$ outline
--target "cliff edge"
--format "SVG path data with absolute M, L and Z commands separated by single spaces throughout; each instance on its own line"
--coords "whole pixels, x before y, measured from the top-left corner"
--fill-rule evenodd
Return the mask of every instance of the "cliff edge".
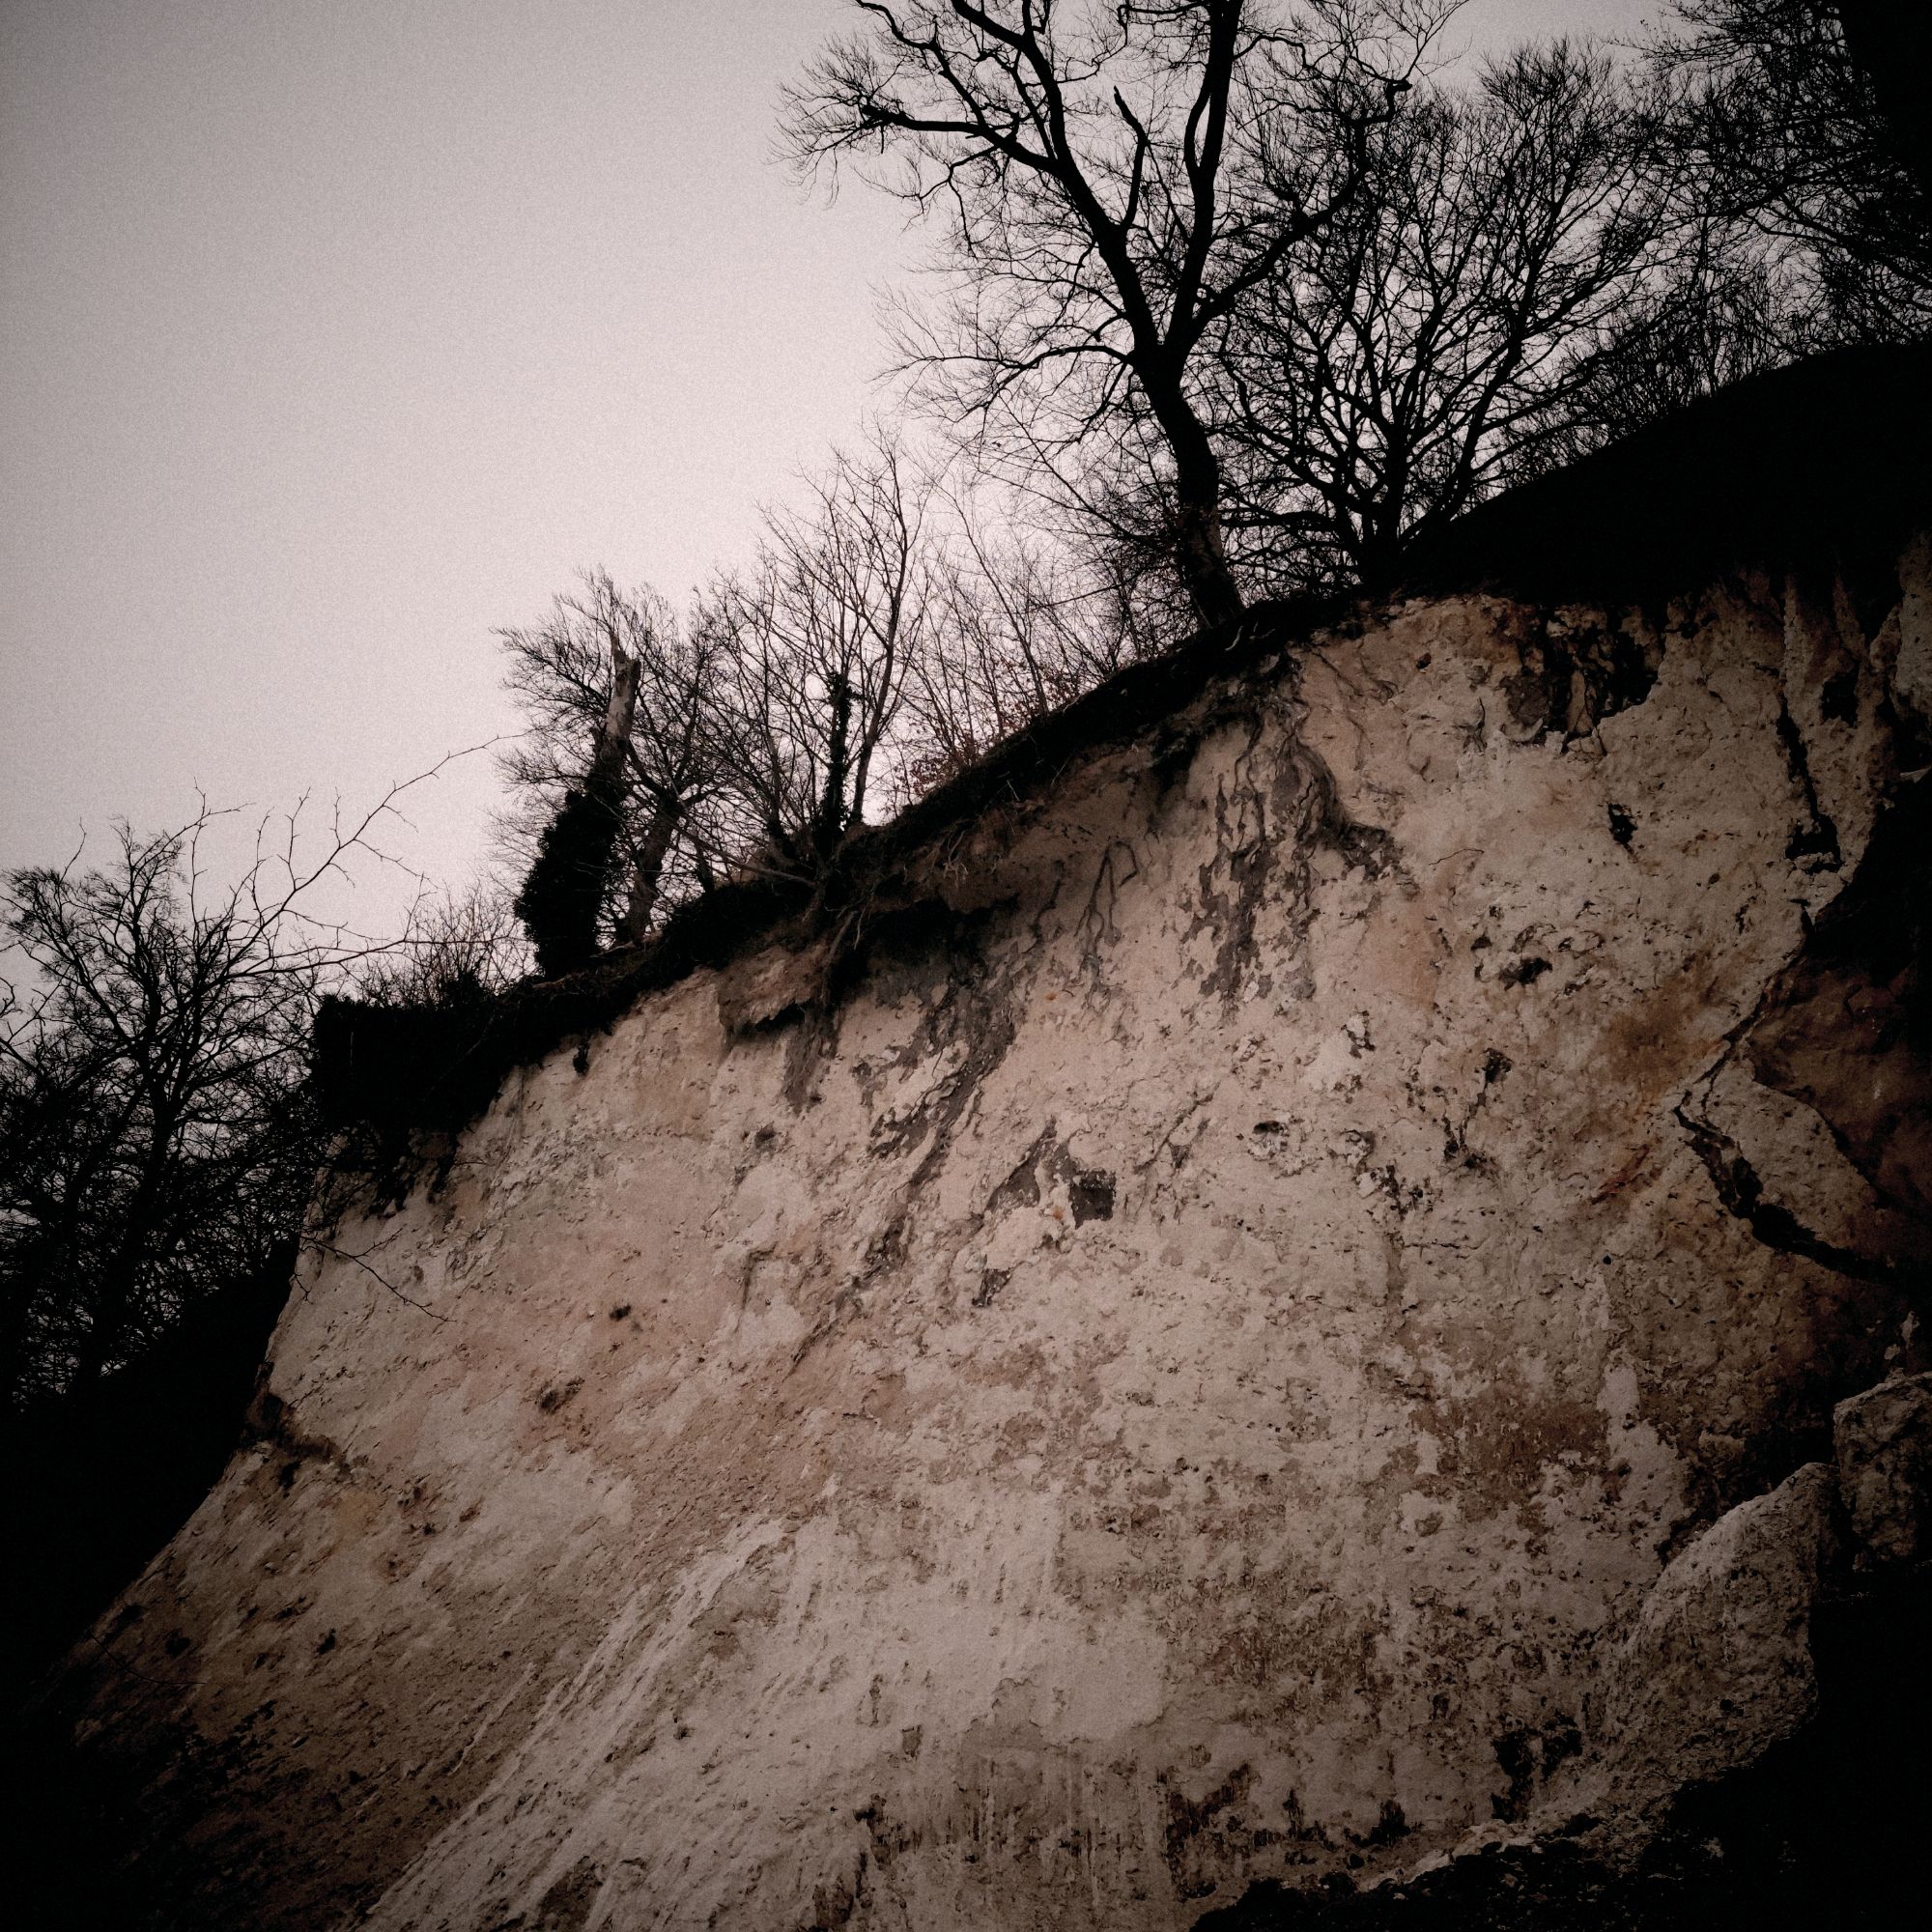
M 355 1202 L 299 1271 L 241 1448 L 211 1496 L 43 1693 L 104 1799 L 128 1922 L 216 1927 L 1158 1928 L 1382 1921 L 1503 1924 L 1550 1860 L 1589 1923 L 1663 1923 L 1656 1896 L 1606 1892 L 1723 1833 L 1695 1805 L 1831 1720 L 1831 1620 L 1919 1588 L 1927 1559 L 1923 1315 L 1932 1227 L 1924 924 L 1932 690 L 1932 556 L 1920 414 L 1860 420 L 1857 387 L 1814 378 L 1805 411 L 1757 400 L 1736 421 L 1763 487 L 1648 443 L 1491 521 L 1392 606 L 1267 613 L 1094 700 L 893 835 L 841 907 L 776 906 L 738 938 L 619 965 L 443 1121 L 442 1159 L 399 1200 Z M 1730 488 L 1695 543 L 1671 504 L 1694 477 Z M 1616 544 L 1562 525 L 1593 502 L 1624 519 Z

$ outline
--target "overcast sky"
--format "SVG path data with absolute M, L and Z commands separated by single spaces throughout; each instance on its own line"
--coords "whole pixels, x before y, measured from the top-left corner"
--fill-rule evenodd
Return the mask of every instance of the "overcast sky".
M 286 806 L 302 790 L 357 801 L 516 723 L 498 689 L 492 627 L 532 619 L 583 564 L 678 595 L 748 544 L 757 507 L 885 402 L 873 291 L 901 279 L 921 249 L 894 207 L 853 184 L 833 206 L 803 192 L 770 157 L 776 91 L 850 10 L 841 0 L 0 0 L 0 865 L 54 861 L 118 814 L 156 829 L 191 811 L 197 782 L 218 803 Z M 417 795 L 401 847 L 429 871 L 459 879 L 482 861 L 496 788 L 488 757 L 475 757 Z M 1483 48 L 1529 32 L 1626 33 L 1659 9 L 1645 0 L 1471 0 L 1455 36 Z

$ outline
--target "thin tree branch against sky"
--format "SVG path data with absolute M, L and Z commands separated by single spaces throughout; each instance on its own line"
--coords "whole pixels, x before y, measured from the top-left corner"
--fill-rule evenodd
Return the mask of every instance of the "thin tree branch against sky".
M 173 823 L 192 778 L 220 799 L 275 799 L 305 782 L 360 793 L 421 766 L 417 748 L 477 742 L 514 724 L 500 695 L 493 627 L 529 618 L 580 567 L 603 562 L 681 597 L 720 554 L 750 548 L 754 505 L 858 423 L 880 359 L 868 282 L 893 275 L 905 250 L 898 213 L 860 195 L 817 207 L 769 159 L 778 87 L 838 20 L 838 0 L 334 0 L 270 8 L 251 0 L 0 0 L 0 643 L 8 694 L 0 732 L 0 836 L 15 860 L 70 847 L 76 818 Z M 487 838 L 493 778 L 486 758 L 420 806 L 433 869 L 469 865 Z
M 853 185 L 830 207 L 804 198 L 772 156 L 778 91 L 850 14 L 839 0 L 334 0 L 273 8 L 244 0 L 0 0 L 0 858 L 18 864 L 66 854 L 78 822 L 174 823 L 197 781 L 218 801 L 282 802 L 308 785 L 359 797 L 511 726 L 491 633 L 532 616 L 585 565 L 680 596 L 715 563 L 744 558 L 755 512 L 887 399 L 869 381 L 888 358 L 872 291 L 901 281 L 922 251 L 895 205 Z M 1472 0 L 1448 39 L 1485 52 L 1529 33 L 1630 34 L 1657 0 Z M 450 877 L 477 864 L 489 836 L 494 772 L 477 758 L 421 806 L 415 866 Z

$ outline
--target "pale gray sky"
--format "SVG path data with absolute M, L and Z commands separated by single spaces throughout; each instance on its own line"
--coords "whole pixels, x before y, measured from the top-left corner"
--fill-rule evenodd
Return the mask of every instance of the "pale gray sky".
M 287 805 L 304 788 L 363 802 L 449 751 L 509 729 L 491 628 L 530 618 L 586 563 L 677 595 L 748 542 L 756 509 L 885 399 L 870 383 L 885 355 L 870 291 L 901 277 L 920 250 L 894 207 L 852 184 L 833 206 L 805 195 L 769 157 L 777 90 L 849 9 L 827 0 L 0 0 L 0 865 L 53 860 L 119 814 L 155 829 L 186 815 L 198 781 L 217 802 Z M 481 859 L 496 787 L 484 756 L 419 795 L 403 847 L 430 871 L 460 877 Z M 1472 0 L 1456 33 L 1479 47 L 1544 30 L 1623 33 L 1659 8 L 1642 0 Z

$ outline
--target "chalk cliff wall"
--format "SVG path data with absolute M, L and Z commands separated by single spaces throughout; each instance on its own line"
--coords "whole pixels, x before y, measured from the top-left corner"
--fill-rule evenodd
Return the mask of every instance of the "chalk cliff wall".
M 1744 572 L 1650 609 L 1557 607 L 1469 593 L 1416 601 L 1253 653 L 1152 734 L 1092 751 L 923 851 L 898 912 L 690 976 L 512 1080 L 432 1189 L 348 1217 L 307 1265 L 274 1340 L 254 1438 L 69 1671 L 85 1745 L 128 1780 L 130 1834 L 160 1922 L 253 1926 L 1181 1928 L 1268 1880 L 1370 1882 L 1587 1810 L 1608 1845 L 1634 1843 L 1677 1782 L 1747 1762 L 1809 1713 L 1808 1607 L 1829 1572 L 1923 1556 L 1909 1478 L 1928 1208 L 1914 1068 L 1891 1012 L 1898 969 L 1868 931 L 1925 819 L 1917 763 L 1932 705 L 1932 546 L 1917 540 L 1874 582 Z M 1884 1398 L 1838 1431 L 1833 1406 L 1883 1381 Z

